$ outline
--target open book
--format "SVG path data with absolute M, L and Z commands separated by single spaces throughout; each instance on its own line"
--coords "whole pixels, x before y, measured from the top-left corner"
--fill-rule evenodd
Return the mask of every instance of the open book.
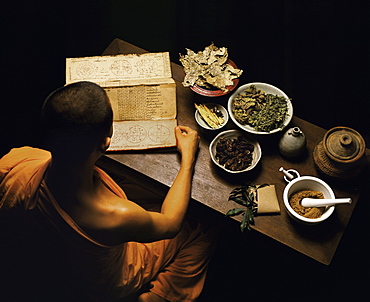
M 88 81 L 96 83 L 105 89 L 111 102 L 114 115 L 113 127 L 114 131 L 110 148 L 108 150 L 112 151 L 127 150 L 136 150 L 153 148 L 172 147 L 176 145 L 176 140 L 174 134 L 174 128 L 177 124 L 176 116 L 177 112 L 176 105 L 176 84 L 172 77 L 169 53 L 164 51 L 159 53 L 132 54 L 126 55 L 104 56 L 73 58 L 66 58 L 66 84 L 81 81 Z

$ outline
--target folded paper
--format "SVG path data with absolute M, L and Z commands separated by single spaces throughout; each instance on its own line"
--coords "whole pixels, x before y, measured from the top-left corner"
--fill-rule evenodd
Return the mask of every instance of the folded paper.
M 267 186 L 261 187 L 257 189 L 257 200 L 258 206 L 257 213 L 260 214 L 276 213 L 280 213 L 280 208 L 277 197 L 276 190 L 274 185 L 271 185 Z

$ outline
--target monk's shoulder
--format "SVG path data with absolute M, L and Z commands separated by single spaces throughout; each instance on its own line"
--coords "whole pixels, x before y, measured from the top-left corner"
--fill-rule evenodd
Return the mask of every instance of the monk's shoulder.
M 89 224 L 98 228 L 113 229 L 121 228 L 128 224 L 132 222 L 133 219 L 141 213 L 143 215 L 146 211 L 141 207 L 132 201 L 122 197 L 118 196 L 113 193 L 102 190 L 99 194 L 95 196 L 94 201 L 90 206 L 90 210 L 85 213 L 90 213 L 87 217 Z
M 112 196 L 108 195 L 100 198 L 99 202 L 91 209 L 83 214 L 80 218 L 80 226 L 89 234 L 100 242 L 109 245 L 113 245 L 129 241 L 131 241 L 132 231 L 139 220 L 143 219 L 147 212 L 132 201 L 116 196 Z

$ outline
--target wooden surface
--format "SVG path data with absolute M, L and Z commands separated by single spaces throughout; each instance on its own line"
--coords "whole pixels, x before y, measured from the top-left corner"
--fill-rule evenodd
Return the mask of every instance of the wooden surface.
M 282 243 L 324 264 L 330 264 L 360 194 L 362 183 L 338 184 L 319 175 L 315 167 L 312 156 L 313 147 L 323 138 L 326 130 L 294 116 L 291 123 L 288 127 L 298 126 L 307 136 L 307 153 L 298 160 L 290 161 L 283 158 L 278 151 L 277 143 L 282 133 L 258 137 L 262 150 L 262 159 L 254 170 L 240 174 L 230 174 L 220 169 L 213 164 L 210 157 L 208 147 L 210 142 L 217 132 L 213 131 L 205 132 L 199 128 L 194 118 L 194 103 L 216 102 L 226 106 L 229 95 L 215 98 L 204 97 L 195 93 L 181 84 L 184 75 L 182 67 L 177 64 L 171 63 L 173 78 L 176 79 L 178 123 L 182 125 L 187 125 L 198 130 L 201 136 L 201 142 L 193 180 L 192 198 L 210 208 L 223 214 L 236 205 L 228 201 L 228 197 L 232 189 L 247 181 L 257 184 L 267 183 L 275 185 L 281 211 L 279 215 L 256 216 L 253 229 Z M 283 206 L 282 193 L 286 184 L 279 169 L 280 167 L 296 169 L 302 175 L 310 175 L 324 178 L 332 187 L 335 192 L 336 197 L 351 197 L 353 201 L 352 205 L 343 205 L 337 206 L 332 216 L 322 224 L 314 226 L 308 226 L 297 223 L 288 216 Z M 173 148 L 144 151 L 108 153 L 106 157 L 102 159 L 102 164 L 112 164 L 122 168 L 122 173 L 132 172 L 138 176 L 139 182 L 144 178 L 156 184 L 169 188 L 179 169 L 179 155 Z M 116 38 L 108 47 L 102 55 L 137 53 L 142 53 L 146 51 Z M 230 120 L 224 130 L 237 128 Z

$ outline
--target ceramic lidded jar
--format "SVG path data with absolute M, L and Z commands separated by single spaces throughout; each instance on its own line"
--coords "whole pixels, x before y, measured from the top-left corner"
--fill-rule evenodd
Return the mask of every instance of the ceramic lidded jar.
M 279 142 L 279 147 L 280 153 L 284 156 L 292 158 L 292 157 L 296 157 L 301 155 L 305 149 L 306 145 L 306 139 L 305 134 L 301 131 L 299 127 L 294 127 L 287 130 L 282 137 Z
M 357 177 L 362 171 L 366 164 L 365 156 L 366 145 L 364 139 L 356 130 L 346 127 L 334 127 L 325 133 L 323 140 L 316 145 L 313 155 L 315 163 L 318 169 L 329 176 L 340 179 L 351 179 Z

